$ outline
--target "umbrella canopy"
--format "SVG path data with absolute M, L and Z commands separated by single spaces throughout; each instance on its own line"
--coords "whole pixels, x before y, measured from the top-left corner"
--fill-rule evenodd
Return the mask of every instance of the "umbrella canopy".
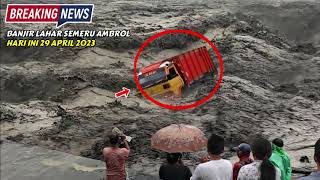
M 151 146 L 152 148 L 160 150 L 171 153 L 180 152 L 193 152 L 197 151 L 206 146 L 207 142 L 207 138 L 205 137 L 203 132 L 199 129 L 193 126 L 181 124 L 177 125 L 178 124 L 173 124 L 171 125 L 161 129 L 154 134 L 151 139 Z

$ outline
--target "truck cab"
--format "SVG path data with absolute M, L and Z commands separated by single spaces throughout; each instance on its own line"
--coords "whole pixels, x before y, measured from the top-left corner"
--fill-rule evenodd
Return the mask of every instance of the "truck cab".
M 153 66 L 149 66 L 141 70 L 140 71 L 138 77 L 140 83 L 143 89 L 150 95 L 158 95 L 170 92 L 178 96 L 181 96 L 181 92 L 183 85 L 184 87 L 184 82 L 177 69 L 173 63 L 169 61 L 165 61 Z

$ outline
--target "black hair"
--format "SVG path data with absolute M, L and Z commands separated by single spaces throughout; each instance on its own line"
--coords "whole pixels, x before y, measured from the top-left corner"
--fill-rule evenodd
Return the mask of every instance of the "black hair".
M 315 146 L 314 160 L 318 163 L 316 164 L 320 164 L 320 138 L 319 138 L 316 143 Z
M 276 170 L 274 166 L 269 159 L 272 153 L 272 150 L 271 143 L 267 140 L 263 138 L 257 138 L 259 139 L 255 139 L 252 145 L 251 145 L 253 156 L 257 159 L 262 161 L 260 168 L 261 175 L 259 180 L 275 180 L 276 178 Z
M 212 134 L 208 140 L 207 147 L 208 152 L 212 154 L 213 155 L 219 155 L 223 153 L 224 151 L 224 139 L 221 137 L 217 135 L 213 134 Z
M 284 145 L 284 143 L 282 139 L 278 138 L 277 138 L 273 140 L 272 143 L 279 147 L 283 147 Z
M 178 162 L 178 161 L 182 156 L 182 154 L 180 153 L 168 153 L 167 156 L 167 160 L 169 164 L 174 164 Z
M 116 135 L 110 135 L 109 137 L 109 141 L 111 145 L 116 145 L 118 143 L 119 139 L 120 138 Z

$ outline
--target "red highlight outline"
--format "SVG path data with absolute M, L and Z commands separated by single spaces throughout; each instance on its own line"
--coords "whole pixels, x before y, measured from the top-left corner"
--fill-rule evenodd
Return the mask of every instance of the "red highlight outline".
M 218 50 L 215 46 L 209 39 L 202 35 L 196 32 L 189 30 L 165 30 L 154 35 L 149 38 L 142 44 L 137 53 L 134 60 L 134 80 L 138 88 L 139 89 L 143 96 L 155 104 L 161 107 L 173 110 L 182 110 L 194 108 L 204 103 L 210 99 L 217 91 L 218 90 L 223 78 L 223 73 L 224 69 L 223 62 L 222 58 Z M 156 100 L 145 92 L 139 82 L 137 74 L 137 63 L 140 56 L 145 47 L 151 42 L 156 39 L 160 37 L 169 34 L 186 34 L 195 36 L 203 40 L 209 44 L 216 54 L 218 58 L 220 71 L 219 76 L 217 83 L 213 89 L 207 96 L 200 100 L 194 103 L 185 105 L 178 105 L 176 106 L 162 103 Z

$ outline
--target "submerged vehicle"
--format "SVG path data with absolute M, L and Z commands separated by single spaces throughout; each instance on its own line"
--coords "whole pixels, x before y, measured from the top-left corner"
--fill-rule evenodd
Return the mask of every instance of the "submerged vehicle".
M 213 72 L 217 75 L 217 70 L 210 56 L 208 49 L 205 47 L 201 47 L 161 61 L 160 61 L 145 67 L 140 68 L 138 76 L 139 82 L 144 90 L 150 95 L 158 95 L 166 93 L 172 93 L 178 96 L 181 96 L 181 92 L 183 87 L 185 86 L 189 87 L 194 81 L 200 79 L 205 73 Z

